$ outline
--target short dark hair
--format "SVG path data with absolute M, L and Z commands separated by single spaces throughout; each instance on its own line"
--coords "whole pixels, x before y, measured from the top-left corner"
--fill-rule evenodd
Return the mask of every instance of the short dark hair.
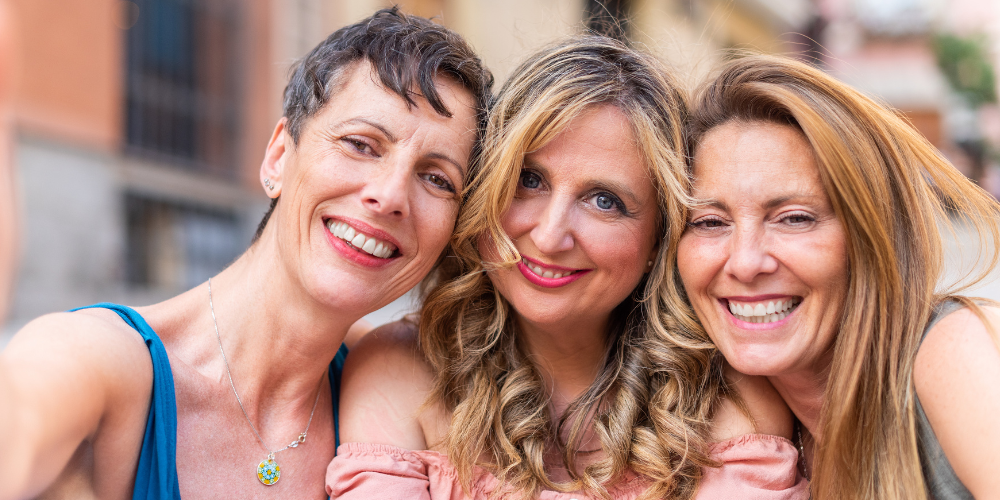
M 458 34 L 425 18 L 402 13 L 396 6 L 378 11 L 370 17 L 336 31 L 318 45 L 294 66 L 289 82 L 284 92 L 283 115 L 287 120 L 285 127 L 296 145 L 306 121 L 320 111 L 331 98 L 343 70 L 359 60 L 371 63 L 385 88 L 397 94 L 411 106 L 416 106 L 410 91 L 416 87 L 437 113 L 451 118 L 451 113 L 444 104 L 434 82 L 435 77 L 446 76 L 455 80 L 472 93 L 475 101 L 480 132 L 483 126 L 492 93 L 493 77 L 467 42 Z M 259 224 L 253 242 L 260 237 L 277 203 L 274 197 L 269 209 Z M 473 158 L 477 156 L 480 133 L 477 135 Z

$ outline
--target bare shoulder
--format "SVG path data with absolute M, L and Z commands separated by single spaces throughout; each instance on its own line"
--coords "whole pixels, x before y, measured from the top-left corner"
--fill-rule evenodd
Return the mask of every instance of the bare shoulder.
M 719 442 L 752 433 L 776 435 L 791 439 L 793 431 L 793 420 L 791 411 L 766 377 L 746 375 L 727 365 L 725 374 L 728 383 L 736 388 L 746 407 L 744 412 L 735 401 L 726 398 L 720 402 L 712 422 L 712 441 Z
M 1000 478 L 993 473 L 1000 465 L 1000 431 L 995 424 L 995 416 L 1000 413 L 1000 349 L 986 322 L 967 307 L 954 312 L 941 319 L 927 334 L 918 352 L 914 366 L 914 385 L 921 404 L 948 460 L 959 477 L 977 498 L 986 497 L 988 492 L 1000 491 Z M 1000 310 L 994 307 L 982 307 L 985 319 L 996 331 L 1000 331 Z
M 420 352 L 416 326 L 403 320 L 378 327 L 360 339 L 347 357 L 341 386 L 340 433 L 342 442 L 360 442 L 392 445 L 407 449 L 427 449 L 427 444 L 421 420 L 422 407 L 432 388 L 434 378 L 433 371 Z
M 85 441 L 107 443 L 110 452 L 91 459 L 102 471 L 133 470 L 134 463 L 123 457 L 140 447 L 152 384 L 152 370 L 148 352 L 140 336 L 119 320 L 94 312 L 50 314 L 34 320 L 17 333 L 0 355 L 0 467 L 11 473 L 5 485 L 18 497 L 28 492 L 36 494 L 55 480 Z M 31 466 L 14 468 L 3 459 L 15 456 L 17 463 Z M 103 486 L 112 489 L 123 486 L 108 479 Z
M 16 334 L 3 352 L 3 362 L 9 366 L 19 365 L 22 373 L 33 373 L 43 369 L 51 369 L 65 374 L 76 372 L 83 378 L 102 377 L 111 383 L 149 387 L 152 376 L 148 350 L 142 338 L 113 312 L 106 310 L 86 310 L 70 313 L 55 313 L 46 315 L 32 321 Z

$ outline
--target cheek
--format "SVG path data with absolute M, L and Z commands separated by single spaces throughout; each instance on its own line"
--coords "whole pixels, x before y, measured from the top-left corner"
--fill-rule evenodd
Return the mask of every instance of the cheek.
M 427 195 L 418 197 L 413 201 L 417 206 L 415 211 L 418 216 L 414 218 L 414 228 L 420 245 L 421 253 L 432 253 L 436 258 L 448 243 L 454 230 L 458 211 L 458 205 L 456 201 Z
M 691 301 L 695 302 L 705 292 L 712 275 L 713 253 L 705 243 L 697 238 L 690 235 L 684 235 L 681 239 L 678 247 L 677 264 L 682 283 Z
M 505 233 L 512 239 L 516 239 L 530 231 L 537 219 L 540 208 L 538 200 L 524 200 L 515 198 L 508 209 L 501 217 L 501 225 Z

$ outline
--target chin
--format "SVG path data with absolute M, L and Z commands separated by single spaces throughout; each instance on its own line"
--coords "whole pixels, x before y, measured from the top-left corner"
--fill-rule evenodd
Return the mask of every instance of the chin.
M 331 310 L 357 312 L 363 315 L 378 309 L 382 303 L 392 302 L 384 300 L 386 293 L 381 287 L 377 287 L 353 274 L 342 270 L 327 269 L 313 274 L 307 278 L 308 282 L 305 288 L 314 300 Z
M 729 353 L 722 351 L 727 363 L 740 373 L 756 376 L 774 376 L 783 373 L 787 368 L 788 364 L 782 354 L 763 346 L 741 346 L 734 352 Z

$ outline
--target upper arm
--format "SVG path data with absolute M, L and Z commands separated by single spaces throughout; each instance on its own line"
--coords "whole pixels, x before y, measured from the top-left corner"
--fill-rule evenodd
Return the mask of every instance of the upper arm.
M 428 447 L 420 420 L 421 408 L 433 384 L 433 375 L 428 364 L 424 360 L 417 345 L 415 328 L 408 323 L 396 322 L 378 328 L 363 337 L 350 352 L 344 367 L 340 396 L 339 434 L 343 443 L 356 442 L 392 445 L 405 449 L 422 450 Z
M 110 408 L 119 408 L 124 404 L 148 404 L 148 395 L 152 380 L 151 362 L 142 342 L 136 335 L 127 336 L 101 318 L 86 314 L 56 313 L 37 319 L 18 332 L 0 355 L 0 470 L 4 470 L 5 481 L 0 481 L 0 498 L 36 493 L 53 481 L 82 442 L 93 436 Z
M 946 316 L 931 329 L 920 348 L 914 367 L 914 384 L 918 396 L 934 432 L 948 460 L 960 479 L 976 498 L 1000 498 L 1000 477 L 995 472 L 1000 465 L 1000 428 L 995 417 L 1000 414 L 1000 352 L 985 324 L 971 310 L 963 309 Z M 993 325 L 1000 326 L 1000 313 L 997 309 L 984 307 L 987 317 Z
M 736 388 L 745 405 L 750 418 L 735 402 L 727 398 L 721 401 L 713 416 L 711 431 L 713 441 L 720 442 L 747 434 L 755 433 L 776 435 L 791 439 L 793 431 L 792 413 L 779 394 L 765 377 L 745 375 L 726 365 L 726 378 L 728 383 Z

